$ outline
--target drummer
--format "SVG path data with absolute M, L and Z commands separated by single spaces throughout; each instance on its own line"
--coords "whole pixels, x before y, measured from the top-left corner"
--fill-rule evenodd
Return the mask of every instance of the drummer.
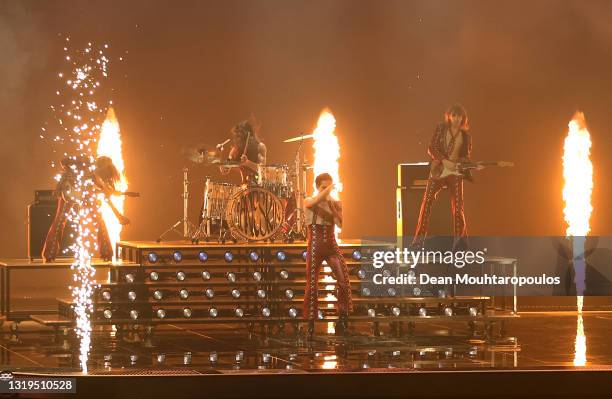
M 266 158 L 267 150 L 266 146 L 259 138 L 257 132 L 259 129 L 255 127 L 255 123 L 250 120 L 245 120 L 233 127 L 231 131 L 232 147 L 229 153 L 229 161 L 240 161 L 240 171 L 243 184 L 255 184 L 258 172 L 258 167 L 266 164 Z M 221 174 L 229 174 L 230 168 L 221 166 Z

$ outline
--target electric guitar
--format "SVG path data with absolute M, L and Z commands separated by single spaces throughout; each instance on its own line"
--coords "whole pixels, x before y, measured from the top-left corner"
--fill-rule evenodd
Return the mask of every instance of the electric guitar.
M 442 161 L 435 160 L 430 163 L 430 179 L 439 180 L 452 175 L 461 177 L 465 176 L 465 172 L 469 170 L 480 169 L 493 166 L 502 167 L 513 167 L 515 163 L 506 161 L 488 162 L 457 162 L 457 169 L 451 169 L 446 167 Z

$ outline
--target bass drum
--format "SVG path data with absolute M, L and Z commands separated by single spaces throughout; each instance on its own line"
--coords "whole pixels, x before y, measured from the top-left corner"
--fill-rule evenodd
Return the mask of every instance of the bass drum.
M 268 190 L 257 187 L 247 187 L 233 195 L 227 205 L 226 219 L 232 236 L 238 240 L 255 241 L 262 241 L 272 238 L 278 233 L 282 226 L 284 221 L 284 206 L 282 201 L 278 197 Z

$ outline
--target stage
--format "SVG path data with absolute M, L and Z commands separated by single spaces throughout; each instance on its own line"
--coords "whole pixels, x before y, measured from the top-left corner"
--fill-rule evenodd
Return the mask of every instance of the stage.
M 510 397 L 518 395 L 532 397 L 587 397 L 612 393 L 609 381 L 612 364 L 612 352 L 608 344 L 608 333 L 612 326 L 612 312 L 587 312 L 583 314 L 586 340 L 588 344 L 588 366 L 575 367 L 576 312 L 541 312 L 523 314 L 509 326 L 506 337 L 493 339 L 467 333 L 463 322 L 428 323 L 415 330 L 412 335 L 397 336 L 387 329 L 375 338 L 365 325 L 354 325 L 346 338 L 327 334 L 325 326 L 321 325 L 312 344 L 307 342 L 303 335 L 290 332 L 248 330 L 226 325 L 184 325 L 172 324 L 156 327 L 150 335 L 141 329 L 130 331 L 119 337 L 111 328 L 100 326 L 94 329 L 89 373 L 85 377 L 80 373 L 76 359 L 78 343 L 69 336 L 31 322 L 23 322 L 17 334 L 4 327 L 1 344 L 2 369 L 18 375 L 42 375 L 73 376 L 77 377 L 77 392 L 81 397 L 133 395 L 141 397 L 161 397 L 180 393 L 181 397 L 200 397 L 204 393 L 221 397 L 244 397 L 256 390 L 259 397 L 312 397 L 313 385 L 330 397 L 403 397 L 415 395 L 422 397 L 452 396 L 457 397 Z

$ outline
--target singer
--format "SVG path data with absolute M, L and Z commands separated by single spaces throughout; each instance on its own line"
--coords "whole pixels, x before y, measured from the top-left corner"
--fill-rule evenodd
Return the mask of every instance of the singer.
M 336 281 L 337 308 L 339 319 L 336 325 L 336 334 L 343 334 L 347 332 L 348 326 L 348 315 L 352 308 L 352 301 L 348 270 L 335 238 L 335 225 L 341 227 L 343 222 L 342 205 L 339 201 L 332 199 L 330 195 L 334 188 L 332 177 L 326 172 L 315 177 L 315 184 L 317 188 L 317 194 L 304 200 L 304 211 L 307 230 L 306 284 L 304 299 L 304 317 L 308 319 L 308 335 L 311 340 L 314 334 L 314 322 L 318 314 L 318 290 L 319 274 L 322 263 L 324 259 L 330 267 Z

